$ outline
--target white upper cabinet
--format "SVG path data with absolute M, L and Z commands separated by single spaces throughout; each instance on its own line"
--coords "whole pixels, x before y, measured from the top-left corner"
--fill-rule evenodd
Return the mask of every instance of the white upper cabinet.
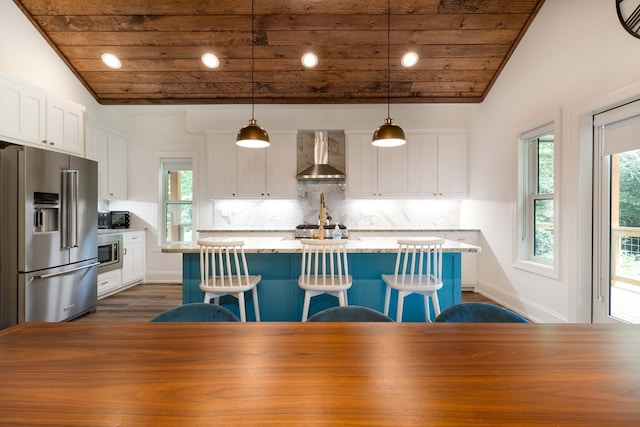
M 438 195 L 447 197 L 462 198 L 467 196 L 468 192 L 468 188 L 467 181 L 468 177 L 467 144 L 467 132 L 462 133 L 446 133 L 438 135 Z
M 375 147 L 371 145 L 371 133 L 347 133 L 347 195 L 351 198 L 430 198 L 439 197 L 462 198 L 467 196 L 467 133 L 462 131 L 407 132 L 407 144 L 397 147 Z
M 46 104 L 46 138 L 43 142 L 53 148 L 62 150 L 78 154 L 83 154 L 84 148 L 84 109 L 76 104 L 59 98 L 47 97 Z
M 45 138 L 45 95 L 28 87 L 4 78 L 0 77 L 0 135 L 12 142 L 26 142 L 40 145 Z
M 125 136 L 111 131 L 107 134 L 108 138 L 108 189 L 107 187 L 108 198 L 119 199 L 123 200 L 127 198 L 127 184 L 128 176 L 127 172 L 128 168 L 127 161 L 127 140 Z
M 256 149 L 237 147 L 235 143 L 236 133 L 226 132 L 207 132 L 207 171 L 209 198 L 296 198 L 296 132 L 270 132 L 271 147 Z
M 380 197 L 384 198 L 405 197 L 407 185 L 407 151 L 406 146 L 377 148 L 371 144 L 372 133 L 347 133 L 346 137 L 347 151 L 347 196 L 351 198 L 365 198 Z
M 235 142 L 236 132 L 207 132 L 207 180 L 208 196 L 210 199 L 219 198 L 231 198 L 237 196 L 237 171 L 236 148 Z
M 266 151 L 272 148 L 249 148 L 236 146 L 237 176 L 237 186 L 235 196 L 247 198 L 262 197 L 266 196 Z
M 467 197 L 467 133 L 462 131 L 452 131 L 448 132 L 415 132 L 407 135 L 408 163 L 407 171 L 408 177 L 407 197 L 439 197 L 462 198 Z
M 437 195 L 438 168 L 437 143 L 438 139 L 435 133 L 415 133 L 408 136 L 408 168 L 407 172 L 408 180 L 408 197 L 433 197 Z
M 46 148 L 83 155 L 84 151 L 84 107 L 73 102 L 57 96 L 45 93 L 25 83 L 19 82 L 11 78 L 0 76 L 0 136 L 10 142 L 42 146 Z
M 278 133 L 272 132 L 270 135 L 271 146 L 266 149 L 265 179 L 266 183 L 265 193 L 267 197 L 278 198 L 296 198 L 296 163 L 297 159 L 296 146 L 296 133 Z
M 101 199 L 126 199 L 127 195 L 127 141 L 125 136 L 119 133 L 101 126 L 87 123 L 86 128 L 86 158 L 98 161 L 98 197 Z

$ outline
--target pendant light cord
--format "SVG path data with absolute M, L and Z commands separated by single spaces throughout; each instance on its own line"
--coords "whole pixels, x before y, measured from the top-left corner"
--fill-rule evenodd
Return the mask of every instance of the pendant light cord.
M 387 117 L 390 118 L 390 61 L 390 28 L 391 20 L 390 15 L 391 17 L 390 6 L 390 0 L 388 0 L 387 33 L 387 68 L 388 88 L 388 92 L 387 96 L 388 100 L 388 112 Z
M 254 120 L 255 98 L 255 85 L 254 74 L 255 62 L 254 51 L 255 47 L 254 24 L 254 0 L 252 0 L 251 5 L 251 80 L 252 84 L 251 88 L 252 110 L 252 120 Z

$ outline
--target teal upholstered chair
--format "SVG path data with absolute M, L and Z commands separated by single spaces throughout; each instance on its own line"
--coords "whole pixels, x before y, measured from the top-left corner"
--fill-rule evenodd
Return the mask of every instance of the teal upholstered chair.
M 528 320 L 516 313 L 505 308 L 493 304 L 478 302 L 470 302 L 455 305 L 448 308 L 443 311 L 436 317 L 435 322 L 500 322 L 523 323 L 528 323 Z
M 338 307 L 332 307 L 319 312 L 308 318 L 308 322 L 393 322 L 393 319 L 371 308 L 359 306 L 340 306 Z
M 191 303 L 172 308 L 154 317 L 150 322 L 236 322 L 241 321 L 232 312 L 224 307 L 218 305 L 205 303 Z

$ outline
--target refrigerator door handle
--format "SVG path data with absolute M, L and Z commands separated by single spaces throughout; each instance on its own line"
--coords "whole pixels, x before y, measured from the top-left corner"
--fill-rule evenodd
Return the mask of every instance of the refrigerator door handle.
M 62 219 L 61 223 L 62 225 L 61 236 L 62 240 L 61 244 L 63 248 L 73 248 L 78 247 L 78 229 L 77 225 L 78 215 L 78 170 L 63 170 L 62 173 Z
M 84 266 L 55 273 L 46 274 L 42 275 L 35 275 L 30 277 L 29 279 L 30 283 L 32 281 L 51 278 L 52 277 L 68 274 L 74 272 L 85 269 L 88 269 L 99 265 L 101 263 L 97 262 L 96 262 L 91 264 Z

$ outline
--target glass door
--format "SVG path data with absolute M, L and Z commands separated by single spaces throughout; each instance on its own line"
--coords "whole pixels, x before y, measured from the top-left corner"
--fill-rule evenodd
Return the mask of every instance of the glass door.
M 595 187 L 594 204 L 594 266 L 593 323 L 619 322 L 640 324 L 640 103 L 636 102 L 610 111 L 594 117 L 596 149 L 594 167 L 598 183 Z

